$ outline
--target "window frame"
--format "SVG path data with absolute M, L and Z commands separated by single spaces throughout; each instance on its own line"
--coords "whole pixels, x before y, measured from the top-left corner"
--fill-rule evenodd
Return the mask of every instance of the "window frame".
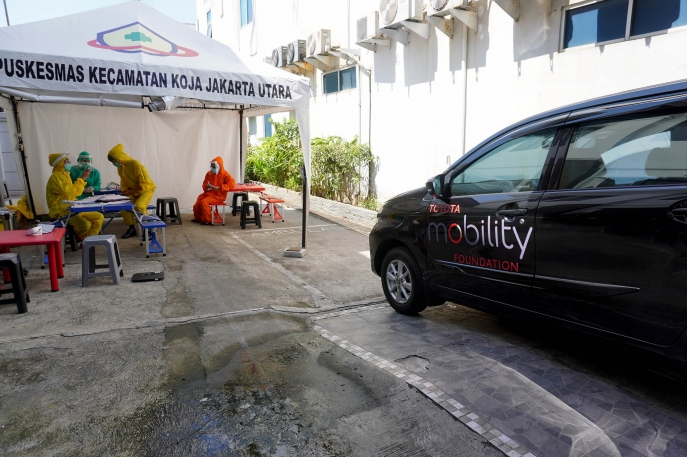
M 243 22 L 243 17 L 242 4 L 243 0 L 239 0 L 239 28 L 246 27 L 253 23 L 254 17 L 254 7 L 253 0 L 245 0 L 246 10 L 246 21 L 245 25 Z M 250 2 L 250 20 L 248 20 L 248 12 L 249 8 L 248 5 Z
M 659 104 L 647 110 L 643 110 L 628 106 L 609 115 L 593 116 L 577 119 L 566 124 L 559 130 L 562 136 L 561 141 L 553 158 L 554 164 L 549 180 L 549 185 L 542 190 L 553 192 L 578 192 L 611 191 L 625 191 L 629 189 L 648 189 L 666 186 L 687 186 L 683 183 L 669 184 L 659 184 L 655 186 L 642 186 L 622 185 L 610 187 L 586 188 L 561 188 L 561 180 L 564 166 L 571 146 L 574 133 L 581 127 L 588 124 L 600 121 L 622 122 L 631 118 L 643 118 L 660 116 L 667 111 L 687 112 L 684 107 L 674 107 L 672 99 L 660 104 L 661 99 L 648 99 L 645 103 L 659 102 Z M 686 99 L 686 95 L 682 94 L 682 99 Z
M 326 96 L 344 92 L 354 91 L 359 89 L 359 85 L 358 76 L 359 70 L 357 65 L 351 65 L 349 66 L 326 72 L 323 72 L 321 80 L 322 88 L 322 92 L 324 96 Z M 341 72 L 351 69 L 356 69 L 352 72 L 355 76 L 355 87 L 347 89 L 341 89 Z M 337 74 L 336 81 L 337 79 L 337 90 L 333 92 L 325 92 L 325 77 L 335 73 Z
M 559 46 L 558 53 L 568 52 L 571 50 L 580 50 L 594 48 L 611 44 L 639 39 L 687 30 L 687 25 L 683 25 L 671 28 L 643 34 L 639 35 L 631 35 L 632 17 L 633 19 L 635 0 L 628 0 L 628 10 L 626 19 L 625 36 L 617 39 L 564 48 L 566 18 L 569 11 L 593 4 L 597 3 L 601 3 L 608 0 L 587 0 L 581 2 L 565 6 L 561 8 Z
M 471 155 L 469 160 L 456 164 L 450 171 L 445 174 L 445 179 L 444 183 L 451 189 L 454 180 L 459 176 L 467 171 L 496 150 L 509 143 L 515 141 L 524 137 L 538 134 L 546 130 L 553 130 L 553 135 L 550 144 L 546 152 L 542 166 L 541 173 L 538 179 L 537 188 L 524 191 L 517 191 L 517 193 L 534 192 L 541 192 L 547 187 L 553 164 L 553 160 L 557 153 L 563 127 L 554 123 L 536 123 L 533 125 L 529 125 L 516 135 L 505 135 L 498 140 L 481 149 L 481 150 Z M 451 191 L 448 196 L 455 197 Z M 464 196 L 479 195 L 483 194 L 471 194 Z M 512 193 L 510 192 L 500 192 L 503 193 Z

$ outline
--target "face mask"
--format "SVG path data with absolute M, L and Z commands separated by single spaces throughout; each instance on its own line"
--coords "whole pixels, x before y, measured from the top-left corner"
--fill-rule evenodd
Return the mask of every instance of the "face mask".
M 217 163 L 213 162 L 211 164 L 210 170 L 215 174 L 217 174 L 219 171 L 219 167 Z
M 114 166 L 118 168 L 119 168 L 123 165 L 120 163 L 113 163 Z
M 72 167 L 72 165 L 68 163 L 64 165 L 64 170 L 66 171 L 70 171 Z

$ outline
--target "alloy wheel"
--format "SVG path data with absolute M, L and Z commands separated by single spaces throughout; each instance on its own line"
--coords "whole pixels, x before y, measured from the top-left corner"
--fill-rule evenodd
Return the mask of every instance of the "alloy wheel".
M 400 304 L 404 304 L 410 299 L 412 292 L 412 279 L 408 267 L 400 260 L 392 260 L 387 267 L 386 278 L 387 289 L 394 300 Z

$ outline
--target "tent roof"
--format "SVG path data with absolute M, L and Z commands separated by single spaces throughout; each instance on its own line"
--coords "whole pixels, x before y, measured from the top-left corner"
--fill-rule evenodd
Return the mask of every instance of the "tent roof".
M 310 95 L 310 80 L 289 73 L 244 55 L 138 2 L 129 2 L 59 18 L 0 28 L 0 93 L 25 92 L 35 94 L 68 93 L 92 98 L 96 94 L 129 99 L 133 96 L 163 97 L 169 95 L 223 103 L 286 107 L 307 106 Z

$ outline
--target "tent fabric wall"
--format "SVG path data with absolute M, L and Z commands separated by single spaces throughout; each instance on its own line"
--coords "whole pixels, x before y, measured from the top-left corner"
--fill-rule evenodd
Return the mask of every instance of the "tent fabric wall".
M 5 111 L 9 133 L 12 150 L 14 154 L 15 164 L 16 164 L 20 181 L 25 191 L 27 189 L 25 176 L 23 171 L 22 158 L 22 154 L 19 149 L 19 142 L 16 134 L 17 132 L 16 121 L 11 101 L 4 97 L 0 97 L 0 107 Z
M 116 170 L 107 160 L 107 153 L 115 144 L 122 143 L 127 153 L 144 164 L 157 186 L 155 197 L 176 197 L 182 209 L 191 207 L 202 190 L 202 181 L 212 159 L 217 156 L 222 156 L 227 169 L 238 181 L 239 171 L 239 113 L 234 111 L 212 110 L 173 112 L 152 112 L 127 108 L 95 107 L 57 104 L 19 103 L 19 114 L 22 124 L 28 172 L 36 208 L 36 214 L 46 214 L 48 210 L 45 195 L 45 186 L 52 171 L 47 158 L 50 153 L 68 151 L 73 163 L 82 150 L 90 151 L 94 165 L 101 173 L 103 185 L 111 181 L 120 182 Z

